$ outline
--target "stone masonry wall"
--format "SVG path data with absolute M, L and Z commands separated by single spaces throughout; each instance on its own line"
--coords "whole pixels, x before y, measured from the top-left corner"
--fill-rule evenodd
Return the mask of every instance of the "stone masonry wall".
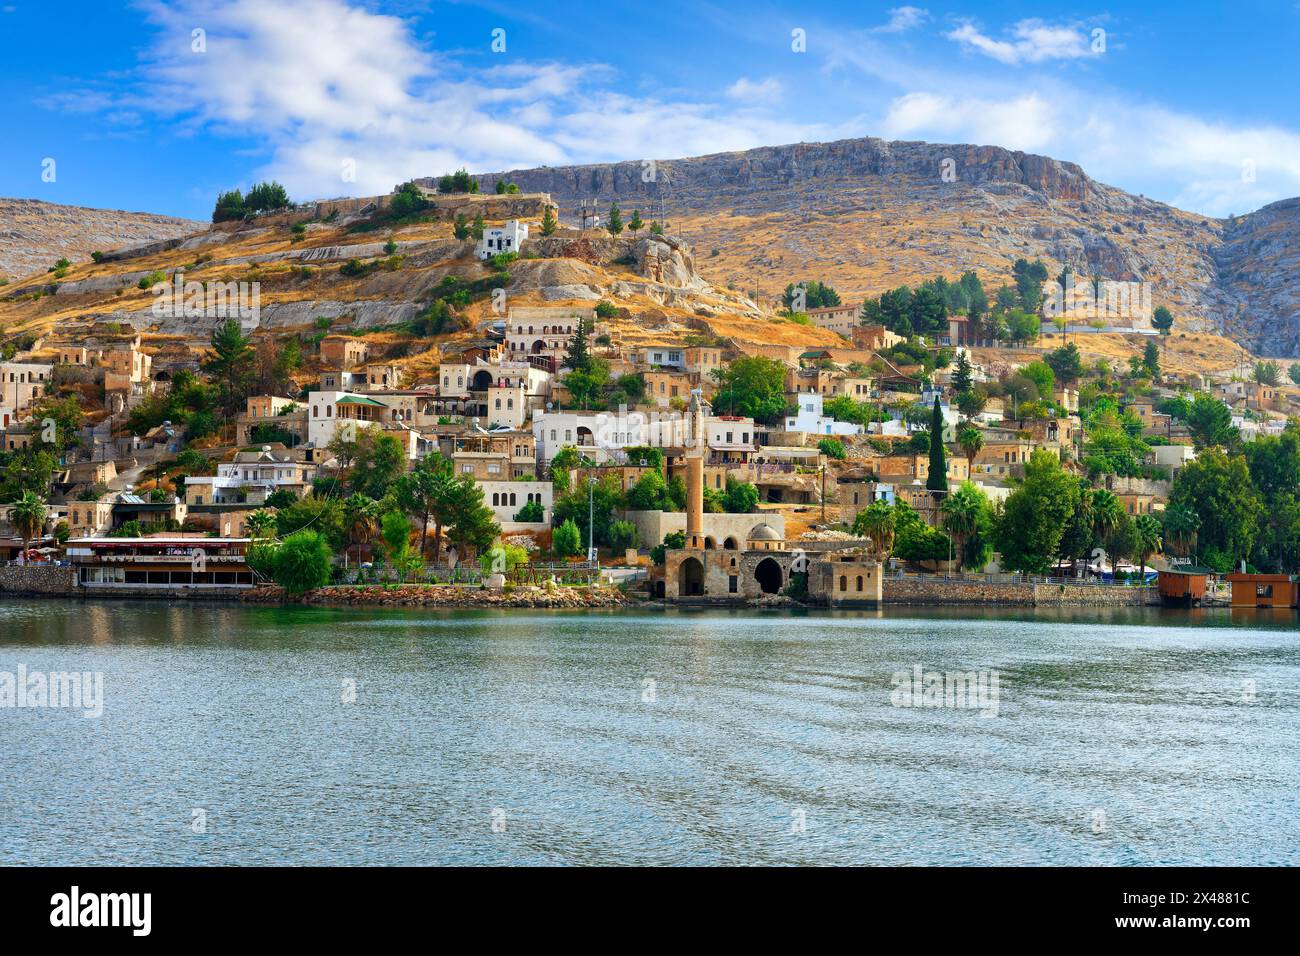
M 9 565 L 0 568 L 0 594 L 48 595 L 65 594 L 73 594 L 77 592 L 76 570 L 70 567 L 26 566 Z
M 996 583 L 974 580 L 970 581 L 885 577 L 883 584 L 883 601 L 885 605 L 972 605 L 976 604 L 1010 606 L 1141 606 L 1160 603 L 1155 588 L 1143 587 L 1021 583 Z

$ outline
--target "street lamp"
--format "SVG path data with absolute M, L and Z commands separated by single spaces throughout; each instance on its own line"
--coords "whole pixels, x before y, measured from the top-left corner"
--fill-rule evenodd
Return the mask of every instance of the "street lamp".
M 589 500 L 589 537 L 587 559 L 590 564 L 594 559 L 594 486 L 596 482 L 595 476 L 588 474 Z

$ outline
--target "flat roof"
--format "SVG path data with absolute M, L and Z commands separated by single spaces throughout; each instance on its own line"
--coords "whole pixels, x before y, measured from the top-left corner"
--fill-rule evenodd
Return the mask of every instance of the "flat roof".
M 97 537 L 77 538 L 69 539 L 66 545 L 118 545 L 153 544 L 165 546 L 186 545 L 215 545 L 239 543 L 248 543 L 251 539 L 247 538 L 179 537 L 113 537 L 101 536 Z

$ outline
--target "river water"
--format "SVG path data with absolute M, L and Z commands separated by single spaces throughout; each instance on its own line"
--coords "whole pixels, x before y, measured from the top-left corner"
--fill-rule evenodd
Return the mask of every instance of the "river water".
M 411 612 L 187 604 L 0 600 L 0 864 L 1300 864 L 1300 634 L 1294 612 L 1103 610 L 1025 613 L 631 611 L 627 612 Z M 4 675 L 74 672 L 102 674 L 102 714 L 3 699 Z M 927 673 L 980 675 L 965 699 L 927 698 L 900 690 Z

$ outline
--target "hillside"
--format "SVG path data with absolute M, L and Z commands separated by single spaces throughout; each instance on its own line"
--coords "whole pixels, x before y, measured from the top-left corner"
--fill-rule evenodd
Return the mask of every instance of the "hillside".
M 349 201 L 342 216 L 324 203 L 307 210 L 261 217 L 251 223 L 226 224 L 108 254 L 99 262 L 77 262 L 59 280 L 42 273 L 0 288 L 0 326 L 8 337 L 55 334 L 74 340 L 110 323 L 140 331 L 147 349 L 175 345 L 202 347 L 227 313 L 160 315 L 154 307 L 161 300 L 140 283 L 180 276 L 207 289 L 218 283 L 257 283 L 261 313 L 247 324 L 257 338 L 334 329 L 373 335 L 385 343 L 385 353 L 424 369 L 451 340 L 473 338 L 504 315 L 494 310 L 490 292 L 503 279 L 473 255 L 475 242 L 453 238 L 451 214 L 467 208 L 482 210 L 489 227 L 510 217 L 532 222 L 536 238 L 528 240 L 525 257 L 508 264 L 504 306 L 616 304 L 621 313 L 600 325 L 619 345 L 671 341 L 692 334 L 801 347 L 845 344 L 835 333 L 769 316 L 743 295 L 715 287 L 699 275 L 691 246 L 674 237 L 619 237 L 562 228 L 552 237 L 541 237 L 538 225 L 549 199 L 544 196 L 488 196 L 440 199 L 440 206 L 419 219 L 390 223 L 368 203 Z M 405 336 L 408 326 L 435 297 L 450 276 L 471 292 L 471 301 L 457 305 L 462 327 L 451 336 Z M 359 275 L 343 268 L 352 259 L 365 265 Z M 304 225 L 300 237 L 291 231 L 296 222 Z
M 145 213 L 61 205 L 34 200 L 0 198 L 0 278 L 15 279 L 35 273 L 43 273 L 61 257 L 74 261 L 89 259 L 92 252 L 109 250 L 191 233 L 203 226 L 195 221 Z
M 602 214 L 616 201 L 627 217 L 634 208 L 647 220 L 664 214 L 671 232 L 688 239 L 699 252 L 700 272 L 707 280 L 771 299 L 790 281 L 818 279 L 832 283 L 846 300 L 857 300 L 900 284 L 973 269 L 994 286 L 1007 281 L 1012 260 L 1041 256 L 1053 274 L 1067 264 L 1078 275 L 1154 283 L 1153 303 L 1168 305 L 1184 329 L 1225 332 L 1262 355 L 1300 355 L 1300 200 L 1287 200 L 1229 221 L 1194 214 L 1096 182 L 1075 164 L 995 147 L 896 142 L 865 138 L 826 143 L 789 145 L 654 163 L 652 170 L 641 162 L 519 170 L 478 176 L 488 191 L 502 178 L 525 190 L 549 192 L 560 204 L 566 221 L 574 221 L 579 201 L 591 201 Z M 955 181 L 944 182 L 945 160 L 951 159 Z

